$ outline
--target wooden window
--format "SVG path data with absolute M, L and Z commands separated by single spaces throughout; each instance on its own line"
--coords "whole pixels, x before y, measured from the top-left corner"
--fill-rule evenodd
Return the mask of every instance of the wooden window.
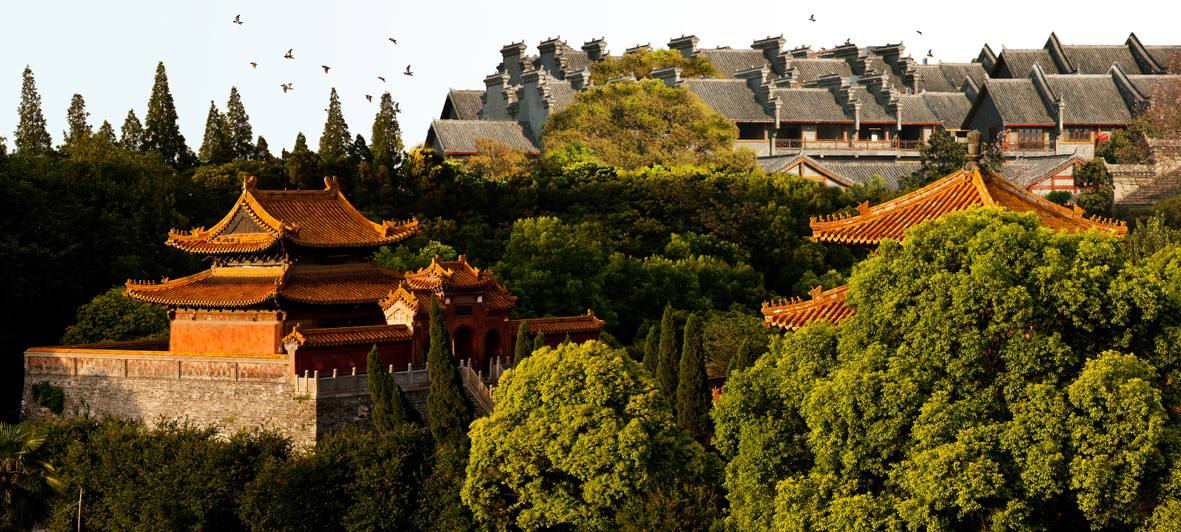
M 1092 131 L 1087 128 L 1066 128 L 1064 132 L 1066 142 L 1090 142 L 1092 137 Z
M 1044 136 L 1044 131 L 1040 128 L 1018 128 L 1018 150 L 1041 150 L 1045 148 Z

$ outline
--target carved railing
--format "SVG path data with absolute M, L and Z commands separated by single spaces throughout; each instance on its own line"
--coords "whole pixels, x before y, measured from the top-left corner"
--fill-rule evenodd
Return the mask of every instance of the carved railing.
M 475 397 L 478 404 L 477 406 L 482 409 L 485 415 L 490 414 L 493 410 L 495 405 L 492 392 L 494 386 L 488 386 L 483 383 L 483 377 L 482 372 L 474 371 L 471 367 L 470 360 L 460 362 L 459 369 L 460 375 L 465 387 Z
M 901 140 L 897 139 L 885 140 L 812 140 L 790 139 L 776 139 L 776 147 L 783 149 L 804 149 L 859 150 L 917 150 L 922 141 L 918 140 Z

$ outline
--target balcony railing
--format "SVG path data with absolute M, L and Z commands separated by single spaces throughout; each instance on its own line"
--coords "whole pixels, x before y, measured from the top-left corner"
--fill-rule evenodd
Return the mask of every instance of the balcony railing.
M 917 150 L 922 141 L 918 140 L 902 140 L 896 139 L 875 141 L 871 140 L 813 140 L 791 139 L 776 139 L 776 148 L 789 149 L 813 149 L 822 150 L 826 149 L 849 150 Z
M 1016 151 L 1042 151 L 1053 150 L 1054 148 L 1053 142 L 1048 142 L 1039 140 L 1035 141 L 1027 140 L 1019 140 L 1016 144 Z

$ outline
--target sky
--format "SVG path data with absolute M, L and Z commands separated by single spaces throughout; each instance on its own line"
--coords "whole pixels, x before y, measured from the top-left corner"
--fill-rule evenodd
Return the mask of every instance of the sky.
M 331 87 L 337 89 L 351 134 L 369 138 L 381 93 L 388 91 L 404 112 L 398 116 L 407 148 L 423 141 L 432 118 L 439 117 L 448 89 L 483 89 L 483 78 L 495 72 L 503 45 L 524 40 L 533 55 L 540 41 L 559 36 L 576 50 L 590 39 L 604 37 L 612 54 L 645 42 L 662 49 L 673 36 L 697 35 L 700 48 L 749 48 L 753 40 L 783 34 L 788 49 L 805 43 L 817 50 L 850 40 L 860 46 L 902 42 L 916 59 L 932 49 L 933 61 L 969 62 L 987 42 L 998 54 L 1002 47 L 1041 48 L 1053 31 L 1064 44 L 1123 44 L 1132 31 L 1146 44 L 1181 44 L 1177 25 L 1181 4 L 1173 0 L 1151 0 L 1133 4 L 1090 1 L 1059 2 L 1021 1 L 962 2 L 932 1 L 887 2 L 852 0 L 808 3 L 740 0 L 659 2 L 606 0 L 573 2 L 377 1 L 120 1 L 0 1 L 0 137 L 7 137 L 10 150 L 17 125 L 23 70 L 27 64 L 33 71 L 54 145 L 62 143 L 67 111 L 74 93 L 83 95 L 94 130 L 107 119 L 118 131 L 131 108 L 143 121 L 158 61 L 165 64 L 183 135 L 194 152 L 199 149 L 211 100 L 223 112 L 232 85 L 239 90 L 255 136 L 264 135 L 273 153 L 290 148 L 301 131 L 314 150 L 323 130 Z M 282 83 L 291 83 L 295 90 L 283 94 Z M 409 63 L 414 77 L 401 74 Z M 294 60 L 282 58 L 292 48 Z M 240 14 L 242 25 L 231 23 Z

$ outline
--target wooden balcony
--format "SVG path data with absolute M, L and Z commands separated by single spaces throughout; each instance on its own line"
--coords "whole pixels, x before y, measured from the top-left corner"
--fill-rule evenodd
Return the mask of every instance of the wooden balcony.
M 778 149 L 835 150 L 861 150 L 865 151 L 896 150 L 915 151 L 923 142 L 919 140 L 903 140 L 895 139 L 878 141 L 868 140 L 813 140 L 791 139 L 777 139 L 775 144 Z

